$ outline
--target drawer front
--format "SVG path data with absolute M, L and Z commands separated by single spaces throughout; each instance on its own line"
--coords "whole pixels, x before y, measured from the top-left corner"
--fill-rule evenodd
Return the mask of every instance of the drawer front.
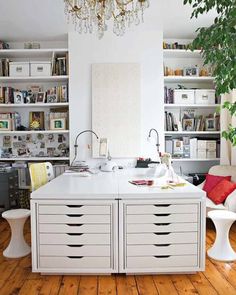
M 155 256 L 157 257 L 152 256 L 148 257 L 128 257 L 127 260 L 127 267 L 130 268 L 136 268 L 140 269 L 144 268 L 149 269 L 166 268 L 171 267 L 171 268 L 178 267 L 190 267 L 197 266 L 198 264 L 198 259 L 196 255 L 171 256 L 166 255 L 168 256 Z
M 197 243 L 198 241 L 197 237 L 197 232 L 186 232 L 182 233 L 177 232 L 179 233 L 153 233 L 133 234 L 127 234 L 127 244 L 141 245 L 160 244 L 169 244 L 176 243 L 174 244 L 193 243 Z
M 61 244 L 63 245 L 68 244 L 79 245 L 83 244 L 98 245 L 110 245 L 110 234 L 76 234 L 70 233 L 72 234 L 40 234 L 39 237 L 40 244 L 46 244 L 56 245 Z
M 156 223 L 154 224 L 127 224 L 127 233 L 143 233 L 164 232 L 193 232 L 198 230 L 198 226 L 197 223 Z
M 139 215 L 127 215 L 127 223 L 143 224 L 144 223 L 171 223 L 186 222 L 184 223 L 191 222 L 196 222 L 198 221 L 198 217 L 197 214 L 171 214 L 165 213 L 167 214 Z
M 197 244 L 163 244 L 159 245 L 128 245 L 127 248 L 127 256 L 133 257 L 134 256 L 148 256 L 153 255 L 151 256 L 160 255 L 197 255 L 198 253 L 198 249 Z
M 84 233 L 110 233 L 110 224 L 46 224 L 43 223 L 39 224 L 39 232 L 42 233 L 79 233 L 77 232 Z
M 153 205 L 128 205 L 127 208 L 127 214 L 146 214 L 175 213 L 197 213 L 198 209 L 198 205 L 196 204 L 172 204 L 174 205 L 166 204 L 155 204 Z
M 110 255 L 110 245 L 40 245 L 40 255 L 43 256 L 56 256 L 60 257 L 71 256 L 79 256 L 98 257 L 105 257 L 105 256 L 109 257 Z
M 100 205 L 96 206 L 90 205 L 92 206 L 86 205 L 55 205 L 57 206 L 51 205 L 40 205 L 39 208 L 39 214 L 86 214 L 106 215 L 111 213 L 110 206 L 98 206 Z
M 71 269 L 76 268 L 81 269 L 79 268 L 88 269 L 99 269 L 111 268 L 111 264 L 110 257 L 87 257 L 71 256 L 71 255 L 67 257 L 48 256 L 50 257 L 40 257 L 39 262 L 40 267 L 43 268 L 59 268 L 66 269 L 64 268 Z
M 68 214 L 66 215 L 39 215 L 39 223 L 50 223 L 69 224 L 78 224 L 91 223 L 95 224 L 104 223 L 110 223 L 110 215 L 93 215 L 73 214 Z

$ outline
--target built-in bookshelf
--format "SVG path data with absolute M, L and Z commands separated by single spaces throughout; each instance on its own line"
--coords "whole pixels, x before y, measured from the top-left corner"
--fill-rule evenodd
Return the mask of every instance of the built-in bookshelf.
M 175 101 L 174 96 L 177 97 L 177 93 L 176 89 L 181 90 L 190 90 L 194 92 L 199 89 L 202 90 L 214 90 L 214 77 L 211 76 L 211 69 L 207 69 L 203 64 L 201 54 L 201 50 L 196 50 L 192 51 L 187 49 L 163 49 L 164 67 L 164 75 L 165 97 L 164 105 L 165 121 L 165 129 L 164 133 L 165 141 L 165 151 L 172 153 L 173 162 L 200 162 L 211 163 L 219 161 L 219 153 L 221 133 L 219 113 L 220 105 L 220 98 L 215 98 L 214 102 L 206 103 L 199 103 L 195 100 L 187 103 Z M 184 118 L 192 122 L 193 126 L 186 128 Z M 190 147 L 196 149 L 196 152 L 190 154 Z M 204 152 L 205 145 L 211 150 Z M 190 69 L 190 75 L 188 75 L 188 69 Z M 211 128 L 210 123 L 214 126 Z M 191 115 L 187 116 L 186 113 Z
M 54 48 L 52 49 L 14 49 L 0 50 L 0 62 L 4 60 L 0 68 L 0 161 L 47 161 L 45 160 L 69 162 L 69 91 L 68 48 Z M 14 63 L 20 65 L 29 64 L 29 72 L 25 75 L 14 75 L 10 68 Z M 32 64 L 42 71 L 43 74 L 35 73 Z M 19 95 L 19 103 L 15 98 L 16 91 Z M 49 68 L 48 72 L 44 72 L 46 63 Z M 3 71 L 2 65 L 9 67 Z M 34 122 L 38 120 L 38 125 Z

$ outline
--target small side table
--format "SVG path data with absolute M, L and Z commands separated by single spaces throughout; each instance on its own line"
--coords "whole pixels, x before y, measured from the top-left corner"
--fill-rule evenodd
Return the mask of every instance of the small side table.
M 226 210 L 215 210 L 208 212 L 208 217 L 211 218 L 216 228 L 216 239 L 213 245 L 207 252 L 208 256 L 216 260 L 223 261 L 232 261 L 236 260 L 236 253 L 232 248 L 230 244 L 229 237 L 229 233 L 231 226 L 236 219 L 236 213 Z
M 31 248 L 30 247 L 25 241 L 23 233 L 24 225 L 26 220 L 30 215 L 30 210 L 26 209 L 12 209 L 14 210 L 9 210 L 2 213 L 2 217 L 6 219 L 8 222 L 10 226 L 11 230 L 11 238 L 10 242 L 8 246 L 3 252 L 3 256 L 7 257 L 8 258 L 16 258 L 23 257 L 27 255 L 31 252 Z

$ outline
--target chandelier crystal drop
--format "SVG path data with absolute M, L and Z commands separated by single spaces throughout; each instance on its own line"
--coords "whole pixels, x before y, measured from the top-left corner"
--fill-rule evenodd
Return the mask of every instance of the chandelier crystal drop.
M 118 36 L 122 36 L 131 25 L 132 24 L 138 25 L 145 20 L 143 20 L 144 10 L 149 7 L 149 0 L 64 0 L 65 4 L 65 14 L 66 14 L 68 23 L 73 22 L 71 23 L 75 26 L 75 30 L 81 33 L 92 33 L 95 29 L 97 30 L 99 39 L 103 38 L 104 33 L 107 29 L 107 21 L 113 19 L 113 32 Z

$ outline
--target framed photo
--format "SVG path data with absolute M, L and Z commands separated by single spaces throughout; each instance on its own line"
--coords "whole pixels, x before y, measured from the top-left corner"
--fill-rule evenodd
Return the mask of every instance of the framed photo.
M 0 119 L 0 131 L 10 131 L 11 129 L 11 120 L 7 119 Z
M 185 67 L 184 70 L 184 76 L 192 76 L 194 77 L 199 76 L 199 69 L 196 65 L 196 67 Z
M 57 103 L 58 102 L 57 95 L 47 94 L 47 103 Z
M 194 131 L 194 119 L 183 119 L 183 131 Z
M 29 126 L 31 130 L 44 130 L 44 112 L 30 112 L 29 117 Z
M 34 102 L 39 103 L 44 103 L 45 101 L 46 96 L 45 92 L 38 92 L 36 95 L 36 101 Z
M 216 129 L 216 122 L 215 118 L 206 118 L 205 130 L 208 131 L 215 131 Z
M 24 98 L 23 93 L 19 91 L 15 91 L 14 94 L 14 103 L 17 104 L 23 104 L 24 102 Z
M 50 122 L 50 130 L 65 130 L 66 122 L 65 118 L 59 118 L 57 119 L 52 119 Z

